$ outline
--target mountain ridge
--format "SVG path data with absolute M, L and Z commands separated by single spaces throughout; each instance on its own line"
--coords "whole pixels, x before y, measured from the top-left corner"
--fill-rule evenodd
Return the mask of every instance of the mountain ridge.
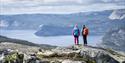
M 54 46 L 45 44 L 37 44 L 24 40 L 14 39 L 3 36 L 0 35 L 0 43 L 5 43 L 5 42 L 9 43 L 22 44 L 20 45 L 32 46 L 41 48 L 45 49 L 49 49 L 57 47 L 58 46 Z

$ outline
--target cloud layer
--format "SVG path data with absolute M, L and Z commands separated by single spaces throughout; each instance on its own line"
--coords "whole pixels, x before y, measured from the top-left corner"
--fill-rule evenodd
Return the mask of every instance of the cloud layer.
M 0 0 L 1 4 L 0 5 L 0 14 L 25 14 L 29 13 L 27 14 L 36 13 L 53 13 L 62 14 L 81 12 L 96 11 L 108 10 L 113 9 L 121 9 L 125 8 L 125 4 L 122 2 L 125 2 L 125 0 Z

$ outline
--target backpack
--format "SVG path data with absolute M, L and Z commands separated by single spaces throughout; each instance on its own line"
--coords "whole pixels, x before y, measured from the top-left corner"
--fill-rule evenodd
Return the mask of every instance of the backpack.
M 74 32 L 74 36 L 78 36 L 79 34 L 79 29 L 75 29 Z
M 84 28 L 82 33 L 84 34 L 82 35 L 88 35 L 89 31 L 88 28 Z

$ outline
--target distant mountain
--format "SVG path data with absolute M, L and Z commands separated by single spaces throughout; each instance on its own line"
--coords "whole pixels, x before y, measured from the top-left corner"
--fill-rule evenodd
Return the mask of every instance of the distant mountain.
M 115 19 L 119 19 L 120 20 L 125 18 L 125 9 L 120 9 L 118 10 L 114 10 L 110 16 L 108 17 L 113 20 Z
M 47 25 L 43 25 L 35 34 L 38 36 L 53 36 L 66 35 L 71 35 L 72 33 L 71 34 L 73 27 L 63 27 L 55 26 Z
M 125 27 L 120 28 L 110 30 L 107 34 L 106 32 L 106 34 L 103 38 L 102 47 L 106 48 L 110 48 L 120 51 L 124 51 L 125 53 L 125 47 L 124 49 L 125 43 Z
M 107 48 L 111 48 L 117 50 L 124 51 L 125 53 L 125 47 L 124 49 L 125 43 L 125 16 L 124 18 L 125 14 L 125 11 L 118 10 L 114 12 L 116 13 L 111 15 L 115 15 L 111 24 L 113 24 L 114 27 L 111 27 L 109 31 L 105 34 L 103 38 L 102 47 Z
M 46 25 L 52 25 L 56 26 L 54 25 L 61 26 L 72 26 L 77 23 L 78 24 L 81 26 L 81 25 L 85 24 L 89 26 L 89 27 L 93 29 L 93 27 L 96 28 L 104 24 L 106 24 L 105 20 L 106 21 L 110 21 L 109 20 L 108 16 L 111 14 L 112 10 L 109 10 L 105 11 L 93 12 L 89 12 L 81 13 L 83 12 L 71 14 L 27 14 L 11 15 L 0 15 L 0 21 L 9 26 L 4 27 L 7 29 L 38 29 L 38 28 L 41 24 Z
M 50 30 L 51 31 L 57 27 L 58 30 L 63 29 L 67 30 L 65 34 L 63 33 L 59 35 L 65 35 L 68 33 L 68 35 L 72 33 L 69 33 L 70 27 L 73 27 L 76 23 L 78 24 L 80 28 L 85 24 L 90 30 L 91 31 L 90 34 L 103 34 L 109 30 L 111 28 L 115 26 L 114 24 L 117 24 L 117 22 L 113 22 L 111 21 L 115 21 L 117 20 L 113 20 L 109 18 L 114 10 L 108 10 L 104 11 L 92 12 L 87 12 L 81 13 L 83 12 L 71 14 L 27 14 L 11 15 L 0 15 L 0 22 L 2 22 L 2 25 L 4 24 L 4 26 L 1 26 L 0 27 L 2 29 L 17 29 L 15 30 L 20 29 L 22 30 L 27 29 L 34 29 L 40 31 L 38 26 L 45 25 L 43 26 L 41 31 L 36 33 L 38 35 L 54 35 L 54 33 L 56 33 L 57 33 L 58 36 L 60 32 L 58 34 L 58 32 L 54 32 L 51 34 L 47 34 Z M 46 34 L 42 34 L 40 33 L 43 32 Z M 120 20 L 123 21 L 125 20 L 125 19 Z M 124 11 L 125 9 L 121 9 Z M 113 24 L 110 23 L 115 23 Z M 119 23 L 122 24 L 124 23 Z
M 43 49 L 48 49 L 55 48 L 57 46 L 53 46 L 45 44 L 37 44 L 23 40 L 15 39 L 10 38 L 3 36 L 0 35 L 0 44 L 3 43 L 7 43 L 5 42 L 18 44 L 24 45 L 31 46 L 39 47 Z

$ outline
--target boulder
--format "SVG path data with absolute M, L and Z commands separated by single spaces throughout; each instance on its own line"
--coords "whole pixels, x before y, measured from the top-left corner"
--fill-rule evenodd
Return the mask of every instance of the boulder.
M 87 62 L 81 61 L 75 61 L 69 60 L 65 60 L 61 62 L 64 63 L 85 63 Z

